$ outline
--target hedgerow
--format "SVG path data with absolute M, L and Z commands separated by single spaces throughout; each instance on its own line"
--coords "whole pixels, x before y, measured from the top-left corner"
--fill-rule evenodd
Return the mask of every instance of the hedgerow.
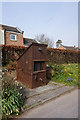
M 50 63 L 64 64 L 65 63 L 75 63 L 79 62 L 80 64 L 80 49 L 78 50 L 64 50 L 52 48 L 47 48 L 47 62 Z M 3 45 L 2 48 L 2 61 L 3 65 L 6 64 L 7 64 L 11 61 L 16 61 L 19 57 L 20 56 L 21 56 L 24 51 L 25 51 L 27 47 L 17 46 L 9 46 Z

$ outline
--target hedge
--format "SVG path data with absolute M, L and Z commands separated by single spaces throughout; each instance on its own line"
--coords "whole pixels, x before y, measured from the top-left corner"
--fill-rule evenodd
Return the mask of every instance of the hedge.
M 80 63 L 80 50 L 64 50 L 52 48 L 47 48 L 47 62 L 50 63 L 56 63 L 60 64 L 65 63 Z M 27 47 L 23 47 L 17 46 L 19 47 L 15 46 L 9 46 L 3 45 L 2 48 L 2 61 L 3 65 L 5 65 L 9 63 L 11 61 L 16 61 L 19 57 L 24 51 Z
M 80 50 L 63 50 L 65 49 L 61 50 L 63 49 L 48 48 L 47 49 L 47 62 L 62 64 L 63 63 L 76 63 L 80 62 L 79 59 L 80 61 L 79 56 L 80 58 Z
M 21 54 L 23 53 L 26 48 L 27 47 L 15 46 L 9 46 L 3 45 L 2 48 L 2 64 L 5 65 L 9 63 L 11 61 L 16 61 Z

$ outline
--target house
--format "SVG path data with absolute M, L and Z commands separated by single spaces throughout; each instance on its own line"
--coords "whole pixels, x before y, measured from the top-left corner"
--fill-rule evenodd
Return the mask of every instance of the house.
M 78 50 L 79 48 L 74 45 L 75 46 L 65 46 L 62 44 L 62 40 L 58 40 L 56 43 L 56 45 L 57 49 L 61 49 L 74 50 Z
M 19 27 L 14 27 L 6 25 L 4 25 L 0 24 L 0 44 L 5 45 L 10 45 L 19 46 L 23 46 L 23 33 L 25 33 L 18 28 Z
M 32 43 L 37 43 L 36 40 L 28 38 L 23 38 L 23 34 L 25 32 L 21 30 L 17 27 L 14 27 L 6 25 L 4 25 L 0 24 L 0 44 L 3 45 L 7 45 L 20 46 L 28 46 Z
M 57 49 L 61 49 L 74 50 L 78 50 L 78 47 L 74 46 L 76 45 L 72 46 L 65 46 L 61 44 L 57 47 Z
M 31 43 L 33 44 L 29 45 L 29 47 L 27 47 L 23 54 L 18 58 L 17 63 L 17 80 L 20 81 L 27 86 L 31 88 L 35 88 L 43 85 L 46 85 L 46 56 L 47 48 L 46 50 L 47 45 L 35 43 Z

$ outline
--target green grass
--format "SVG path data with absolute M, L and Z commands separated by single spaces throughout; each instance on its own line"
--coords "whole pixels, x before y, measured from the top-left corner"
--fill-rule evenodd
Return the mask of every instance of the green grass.
M 52 80 L 56 82 L 63 83 L 70 86 L 74 86 L 78 85 L 80 88 L 80 79 L 79 81 L 80 75 L 80 68 L 79 70 L 80 66 L 79 64 L 63 64 L 61 65 L 55 65 L 57 66 L 53 65 L 54 67 L 54 74 L 52 78 Z

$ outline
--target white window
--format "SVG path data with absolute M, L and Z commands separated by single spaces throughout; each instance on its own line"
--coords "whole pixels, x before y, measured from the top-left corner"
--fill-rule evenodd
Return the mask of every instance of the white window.
M 16 40 L 16 35 L 12 34 L 10 36 L 10 40 L 16 41 L 17 39 Z

